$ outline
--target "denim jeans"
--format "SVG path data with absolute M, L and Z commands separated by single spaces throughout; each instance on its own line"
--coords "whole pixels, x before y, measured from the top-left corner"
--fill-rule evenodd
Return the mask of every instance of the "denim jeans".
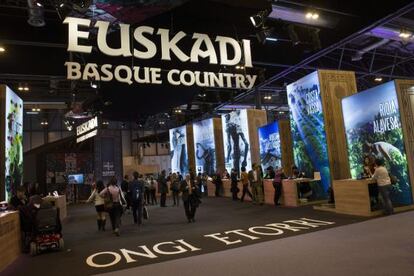
M 386 213 L 388 215 L 393 213 L 393 208 L 392 203 L 390 197 L 390 192 L 392 188 L 392 186 L 390 185 L 386 185 L 384 186 L 378 186 L 379 192 L 382 198 L 383 203 L 385 211 L 385 215 Z

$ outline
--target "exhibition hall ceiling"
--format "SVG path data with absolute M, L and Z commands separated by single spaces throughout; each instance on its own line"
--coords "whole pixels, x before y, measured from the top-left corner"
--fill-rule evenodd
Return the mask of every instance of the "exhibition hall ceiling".
M 364 1 L 363 7 L 360 1 L 315 1 L 219 0 L 145 0 L 119 1 L 115 0 L 77 1 L 39 1 L 43 6 L 44 27 L 33 27 L 27 23 L 33 11 L 26 0 L 0 0 L 0 46 L 6 47 L 6 52 L 0 55 L 0 82 L 8 84 L 16 91 L 21 84 L 30 86 L 30 92 L 20 94 L 25 101 L 38 102 L 54 101 L 67 103 L 69 108 L 74 102 L 82 102 L 85 110 L 101 111 L 107 119 L 137 121 L 165 111 L 172 116 L 184 116 L 183 121 L 214 111 L 215 106 L 225 103 L 231 110 L 232 104 L 254 106 L 257 102 L 252 95 L 236 103 L 232 101 L 245 91 L 234 89 L 208 89 L 197 87 L 183 87 L 122 84 L 118 82 L 100 83 L 95 90 L 88 81 L 68 82 L 64 62 L 70 59 L 83 63 L 95 62 L 101 64 L 108 63 L 147 66 L 171 69 L 258 74 L 257 84 L 278 74 L 309 57 L 402 8 L 412 1 L 382 1 L 380 8 L 377 1 Z M 157 58 L 146 60 L 108 57 L 95 50 L 91 55 L 74 54 L 70 57 L 66 50 L 68 37 L 66 25 L 61 23 L 67 15 L 95 20 L 105 20 L 113 23 L 107 41 L 112 45 L 119 45 L 118 23 L 125 23 L 135 27 L 142 25 L 169 29 L 173 32 L 183 31 L 188 34 L 204 33 L 213 38 L 219 35 L 251 40 L 252 55 L 254 68 L 244 69 L 209 64 L 204 61 L 197 64 L 184 64 L 174 60 L 167 62 Z M 282 110 L 287 106 L 285 85 L 308 73 L 299 71 L 293 75 L 277 80 L 262 91 L 262 96 L 271 92 L 270 100 L 263 102 L 271 108 Z M 413 45 L 390 38 L 390 42 L 381 44 L 377 51 L 386 53 L 398 51 L 407 56 L 412 54 Z M 414 28 L 412 13 L 396 21 L 388 22 L 387 29 Z M 385 38 L 370 34 L 360 37 L 349 46 L 355 50 Z M 258 29 L 253 26 L 250 17 L 258 14 L 264 15 L 265 21 Z M 185 50 L 192 48 L 191 40 L 184 40 L 179 47 Z M 318 13 L 318 20 L 304 19 L 308 12 Z M 375 64 L 388 63 L 389 59 L 384 54 Z M 334 61 L 319 65 L 328 68 L 337 67 Z M 352 64 L 352 54 L 344 57 L 344 64 Z M 174 114 L 173 109 L 182 106 L 182 114 Z M 91 30 L 90 44 L 94 41 L 95 32 Z M 364 51 L 362 61 L 367 58 Z

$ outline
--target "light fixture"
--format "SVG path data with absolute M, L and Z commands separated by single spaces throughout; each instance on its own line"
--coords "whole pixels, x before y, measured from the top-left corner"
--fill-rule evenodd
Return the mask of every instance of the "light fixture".
M 28 86 L 24 86 L 26 87 L 23 87 L 24 92 L 25 91 L 29 91 L 29 87 Z
M 243 70 L 244 68 L 245 67 L 241 65 L 237 65 L 235 68 L 239 70 Z
M 382 77 L 377 77 L 373 80 L 376 82 L 382 82 L 383 78 L 382 80 Z
M 18 89 L 19 91 L 23 91 L 24 89 L 24 87 L 20 85 L 19 84 Z
M 179 114 L 183 113 L 182 112 L 182 110 L 180 109 L 176 109 L 175 108 L 174 113 Z
M 96 89 L 98 88 L 98 84 L 96 82 L 92 81 L 90 83 L 91 88 Z
M 307 20 L 308 19 L 313 20 L 317 20 L 319 18 L 319 14 L 317 12 L 313 12 L 309 11 L 310 12 L 307 12 L 305 16 Z
M 264 98 L 266 100 L 271 100 L 272 98 L 272 96 L 270 95 L 265 95 Z
M 266 37 L 267 42 L 268 41 L 276 42 L 279 40 L 276 38 L 270 37 Z
M 165 122 L 164 121 L 160 121 L 159 124 L 161 125 L 165 125 Z
M 40 1 L 36 1 L 36 5 L 39 7 L 43 7 L 43 5 Z
M 39 112 L 42 110 L 39 108 L 32 108 L 32 112 Z
M 109 125 L 109 122 L 108 121 L 104 121 L 103 120 L 102 125 Z
M 411 37 L 412 35 L 413 34 L 404 29 L 401 29 L 399 33 L 399 37 L 403 39 L 407 39 Z
M 47 126 L 48 125 L 48 121 L 47 120 L 43 120 L 40 124 L 44 126 Z
M 250 19 L 251 22 L 254 27 L 260 27 L 263 23 L 263 18 L 259 15 L 261 14 L 256 14 L 258 15 L 251 16 Z
M 4 47 L 0 46 L 0 53 L 2 53 L 6 51 L 6 49 Z

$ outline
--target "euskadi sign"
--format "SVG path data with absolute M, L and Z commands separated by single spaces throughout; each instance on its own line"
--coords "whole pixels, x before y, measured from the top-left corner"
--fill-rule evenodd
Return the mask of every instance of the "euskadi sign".
M 213 40 L 206 34 L 196 33 L 192 34 L 192 48 L 187 52 L 179 47 L 179 42 L 190 35 L 182 31 L 171 35 L 170 29 L 156 28 L 145 26 L 140 26 L 132 30 L 130 24 L 119 24 L 120 46 L 115 48 L 107 44 L 107 36 L 110 23 L 105 21 L 97 21 L 93 25 L 91 20 L 81 18 L 67 17 L 63 23 L 68 25 L 68 51 L 87 54 L 92 53 L 92 45 L 87 45 L 87 42 L 79 40 L 89 38 L 90 34 L 88 30 L 93 27 L 97 29 L 96 43 L 99 51 L 108 56 L 129 58 L 133 57 L 139 60 L 147 60 L 152 59 L 158 54 L 162 61 L 171 61 L 173 55 L 182 63 L 199 63 L 200 59 L 206 59 L 212 65 L 232 66 L 241 65 L 247 68 L 253 67 L 251 53 L 250 41 L 245 39 L 240 42 L 230 37 L 216 36 Z M 160 68 L 122 65 L 87 63 L 83 65 L 77 62 L 69 61 L 65 63 L 68 80 L 93 80 L 107 82 L 114 80 L 131 85 L 135 83 L 161 85 L 166 80 L 171 85 L 249 89 L 253 87 L 258 75 L 209 72 L 173 69 L 164 71 Z M 156 46 L 155 40 L 161 40 L 160 46 Z M 219 50 L 216 51 L 215 44 Z M 140 47 L 131 46 L 134 44 Z

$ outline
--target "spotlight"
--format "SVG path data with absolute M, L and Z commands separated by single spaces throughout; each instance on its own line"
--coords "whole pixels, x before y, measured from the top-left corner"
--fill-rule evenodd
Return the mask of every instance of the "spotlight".
M 271 11 L 269 10 L 264 10 L 257 13 L 257 14 L 250 17 L 250 20 L 253 26 L 257 28 L 263 27 L 265 23 L 267 17 Z
M 401 29 L 399 35 L 399 37 L 403 39 L 407 39 L 411 37 L 412 35 L 411 33 L 404 29 Z
M 180 109 L 176 109 L 175 108 L 174 113 L 179 114 L 183 113 L 182 112 L 182 110 Z
M 41 27 L 45 26 L 44 13 L 44 9 L 42 3 L 38 1 L 31 0 L 27 0 L 28 6 L 29 15 L 29 19 L 27 20 L 28 24 L 34 27 Z
M 376 82 L 382 82 L 383 78 L 382 80 L 382 77 L 377 77 L 373 80 Z
M 263 20 L 261 16 L 258 14 L 250 17 L 250 21 L 251 21 L 254 27 L 259 27 L 263 24 Z
M 6 51 L 6 49 L 4 47 L 0 46 L 0 53 L 2 53 Z
M 27 85 L 23 87 L 24 92 L 25 91 L 29 91 L 29 87 Z
M 23 91 L 24 89 L 24 87 L 23 86 L 19 84 L 18 89 L 19 91 Z
M 264 98 L 264 100 L 271 100 L 272 98 L 272 96 L 270 95 L 265 95 Z

